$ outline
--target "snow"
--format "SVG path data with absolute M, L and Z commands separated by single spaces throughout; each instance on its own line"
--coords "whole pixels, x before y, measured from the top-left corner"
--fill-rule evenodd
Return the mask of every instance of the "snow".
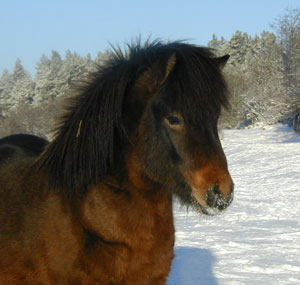
M 175 256 L 167 285 L 222 284 L 238 285 L 245 284 L 300 284 L 300 136 L 284 125 L 277 125 L 266 129 L 224 130 L 222 142 L 228 161 L 230 171 L 235 184 L 235 196 L 232 205 L 221 215 L 210 217 L 204 216 L 180 207 L 176 202 L 174 206 L 174 213 L 176 233 Z

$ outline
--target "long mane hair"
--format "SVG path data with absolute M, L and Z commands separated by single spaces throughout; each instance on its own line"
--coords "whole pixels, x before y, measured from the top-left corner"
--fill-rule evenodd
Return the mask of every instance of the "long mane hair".
M 149 68 L 154 69 L 158 77 L 165 72 L 166 64 L 172 55 L 176 53 L 176 64 L 166 83 L 166 88 L 176 91 L 170 100 L 170 104 L 176 103 L 189 123 L 194 125 L 198 124 L 209 123 L 207 116 L 217 113 L 220 108 L 227 105 L 226 86 L 216 64 L 217 59 L 210 49 L 189 45 L 182 42 L 176 42 L 165 44 L 159 41 L 151 42 L 147 41 L 143 46 L 140 42 L 129 45 L 124 53 L 117 47 L 103 66 L 99 66 L 97 71 L 92 74 L 88 82 L 79 88 L 61 121 L 55 133 L 54 139 L 35 163 L 38 169 L 47 171 L 52 186 L 62 188 L 66 197 L 81 196 L 86 193 L 89 186 L 99 183 L 105 176 L 114 174 L 124 166 L 124 152 L 131 143 L 129 138 L 133 127 L 132 122 L 139 119 L 141 112 L 127 108 L 130 102 L 135 102 L 137 110 L 143 110 L 143 104 L 131 96 L 132 89 L 136 82 Z M 199 118 L 199 107 L 205 119 Z

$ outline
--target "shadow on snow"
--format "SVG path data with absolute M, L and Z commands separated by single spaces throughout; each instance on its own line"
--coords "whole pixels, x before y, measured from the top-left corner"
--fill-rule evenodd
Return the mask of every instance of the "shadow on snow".
M 216 258 L 210 250 L 191 247 L 175 247 L 175 257 L 173 261 L 171 271 L 168 280 L 167 285 L 192 285 L 197 284 L 214 285 L 218 284 L 213 272 L 213 268 L 214 264 L 217 260 Z

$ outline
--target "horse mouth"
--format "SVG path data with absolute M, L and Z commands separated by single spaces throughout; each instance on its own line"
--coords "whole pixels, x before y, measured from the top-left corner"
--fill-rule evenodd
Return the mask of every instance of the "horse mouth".
M 212 198 L 210 198 L 208 193 L 203 197 L 197 197 L 192 193 L 195 191 L 192 191 L 191 196 L 191 203 L 194 208 L 194 209 L 203 214 L 211 216 L 219 215 L 230 205 L 233 200 L 233 192 L 227 197 L 226 198 L 219 196 L 219 198 L 214 201 L 214 205 L 210 206 L 208 202 Z
M 200 213 L 211 216 L 213 216 L 221 214 L 221 210 L 220 210 L 216 208 L 211 208 L 207 206 L 205 206 L 198 202 L 194 196 L 191 196 L 192 201 L 192 205 L 196 211 L 197 210 Z

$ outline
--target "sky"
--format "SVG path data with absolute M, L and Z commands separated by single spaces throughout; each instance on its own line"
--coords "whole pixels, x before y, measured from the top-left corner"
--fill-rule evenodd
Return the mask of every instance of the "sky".
M 253 36 L 258 35 L 265 30 L 272 31 L 270 24 L 274 22 L 277 17 L 285 13 L 285 9 L 300 7 L 300 0 L 185 0 L 181 1 L 159 0 L 118 0 L 81 0 L 0 0 L 0 76 L 6 68 L 11 73 L 18 57 L 24 67 L 34 76 L 36 64 L 43 54 L 50 56 L 52 50 L 57 50 L 63 58 L 68 49 L 85 57 L 89 52 L 93 59 L 99 51 L 103 52 L 109 48 L 109 43 L 123 47 L 125 43 L 129 42 L 140 35 L 144 39 L 148 38 L 166 40 L 186 40 L 192 43 L 206 46 L 214 33 L 219 39 L 222 35 L 227 41 L 238 30 L 245 32 Z

